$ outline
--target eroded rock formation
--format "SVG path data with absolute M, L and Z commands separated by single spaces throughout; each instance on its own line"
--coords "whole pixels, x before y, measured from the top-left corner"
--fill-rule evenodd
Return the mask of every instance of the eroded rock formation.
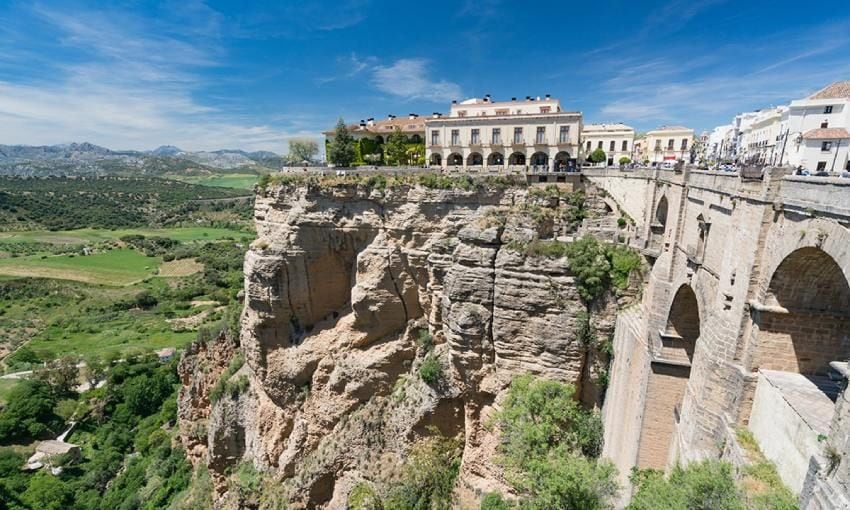
M 395 476 L 412 442 L 436 428 L 445 435 L 465 435 L 460 487 L 468 495 L 493 490 L 508 490 L 493 459 L 498 441 L 485 422 L 515 374 L 531 373 L 575 384 L 585 403 L 596 406 L 600 399 L 599 375 L 608 361 L 597 345 L 584 343 L 577 337 L 580 317 L 587 309 L 578 294 L 566 259 L 529 255 L 522 247 L 533 241 L 575 235 L 581 210 L 562 193 L 528 191 L 524 186 L 480 187 L 472 191 L 430 189 L 422 186 L 396 185 L 381 189 L 351 184 L 334 186 L 278 186 L 259 193 L 256 204 L 257 239 L 245 257 L 245 307 L 242 317 L 241 350 L 245 357 L 250 389 L 235 398 L 222 398 L 209 410 L 198 410 L 210 404 L 203 394 L 220 370 L 199 374 L 195 368 L 218 356 L 213 348 L 192 353 L 183 363 L 184 387 L 180 399 L 183 436 L 199 461 L 204 453 L 219 491 L 225 491 L 224 471 L 242 461 L 278 476 L 292 508 L 342 508 L 352 485 L 360 480 L 384 481 Z M 425 356 L 422 331 L 428 331 L 444 369 L 441 381 L 428 386 L 416 372 Z M 612 334 L 617 301 L 606 294 L 590 310 L 599 338 Z M 194 422 L 206 420 L 207 448 L 188 439 Z M 597 216 L 606 214 L 602 202 L 590 195 L 585 205 Z

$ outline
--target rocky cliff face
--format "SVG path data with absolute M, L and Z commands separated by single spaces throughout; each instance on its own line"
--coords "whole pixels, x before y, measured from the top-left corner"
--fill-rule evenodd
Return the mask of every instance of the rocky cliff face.
M 351 487 L 359 480 L 385 481 L 395 476 L 412 442 L 436 429 L 447 435 L 463 434 L 465 440 L 459 492 L 463 499 L 488 490 L 508 490 L 492 460 L 497 441 L 485 423 L 514 375 L 529 373 L 573 383 L 588 406 L 598 404 L 600 397 L 599 377 L 607 356 L 578 338 L 580 317 L 588 309 L 578 296 L 566 259 L 532 255 L 522 248 L 535 240 L 571 235 L 577 226 L 575 197 L 551 192 L 531 192 L 521 185 L 442 190 L 402 184 L 378 190 L 364 185 L 341 184 L 336 186 L 288 185 L 268 188 L 256 200 L 256 222 L 259 236 L 245 257 L 245 306 L 242 318 L 241 347 L 250 388 L 237 396 L 222 398 L 209 410 L 195 410 L 210 403 L 202 396 L 211 376 L 185 373 L 206 360 L 183 361 L 185 382 L 180 402 L 182 430 L 190 431 L 197 420 L 207 419 L 207 449 L 184 438 L 208 463 L 220 492 L 226 491 L 225 471 L 241 461 L 278 476 L 291 508 L 342 508 Z M 612 333 L 617 302 L 610 296 L 602 296 L 590 311 L 600 338 Z M 428 386 L 417 374 L 431 338 L 444 371 L 441 380 Z M 605 213 L 591 195 L 586 203 L 598 215 Z M 217 357 L 212 349 L 194 353 L 193 358 Z

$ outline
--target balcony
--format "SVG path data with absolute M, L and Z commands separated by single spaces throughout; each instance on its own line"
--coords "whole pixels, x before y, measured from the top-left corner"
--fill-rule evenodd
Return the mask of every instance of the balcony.
M 433 140 L 435 139 L 430 140 L 430 141 L 428 146 L 433 148 L 434 147 L 439 147 L 441 146 L 440 141 L 439 139 Z
M 457 139 L 452 139 L 449 145 L 449 147 L 455 148 L 459 148 L 461 147 L 461 143 L 459 138 Z
M 469 146 L 472 147 L 481 147 L 482 145 L 481 139 L 479 138 L 475 139 L 471 139 L 469 143 Z
M 496 138 L 498 139 L 492 139 L 490 145 L 492 147 L 499 147 L 503 146 L 503 144 L 501 138 Z

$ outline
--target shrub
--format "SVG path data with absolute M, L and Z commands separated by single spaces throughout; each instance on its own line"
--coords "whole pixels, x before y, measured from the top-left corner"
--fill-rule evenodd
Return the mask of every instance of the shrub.
M 418 370 L 421 379 L 427 384 L 432 386 L 438 383 L 442 377 L 443 368 L 441 363 L 437 357 L 433 353 L 429 353 L 425 358 Z
M 487 493 L 482 499 L 480 505 L 480 510 L 510 510 L 513 506 L 503 498 L 501 494 L 497 493 Z
M 244 392 L 249 386 L 249 380 L 244 375 L 235 381 L 230 380 L 244 364 L 244 357 L 241 353 L 237 353 L 226 368 L 221 374 L 216 384 L 210 392 L 209 399 L 211 403 L 215 403 L 222 397 L 226 395 L 233 398 Z
M 624 229 L 628 221 L 623 217 L 619 217 L 617 220 L 618 227 L 622 229 L 623 227 Z
M 639 270 L 641 266 L 641 259 L 639 254 L 631 249 L 617 246 L 608 248 L 608 255 L 611 266 L 610 278 L 615 287 L 623 289 L 628 286 L 630 274 L 634 271 Z
M 575 274 L 578 293 L 584 301 L 591 302 L 601 295 L 608 285 L 610 278 L 609 273 L 611 269 L 611 264 L 607 256 L 607 249 L 597 240 L 591 236 L 586 236 L 566 246 L 566 253 L 570 270 Z
M 630 158 L 626 156 L 621 156 L 623 157 L 619 158 L 618 163 L 621 165 L 626 165 L 632 162 Z
M 731 467 L 728 463 L 716 460 L 707 460 L 702 462 L 689 464 L 685 469 L 679 466 L 675 467 L 667 480 L 662 472 L 653 470 L 635 470 L 631 478 L 636 490 L 628 509 L 633 510 L 654 510 L 660 508 L 681 508 L 715 510 L 743 510 L 745 507 L 735 485 Z
M 456 479 L 459 472 L 462 449 L 462 442 L 457 439 L 446 438 L 439 435 L 425 439 L 414 446 L 406 463 L 400 483 L 390 488 L 388 496 L 383 506 L 387 510 L 449 510 L 452 506 L 452 496 Z
M 352 489 L 347 500 L 349 510 L 382 510 L 383 506 L 380 498 L 371 484 L 361 481 L 356 484 Z

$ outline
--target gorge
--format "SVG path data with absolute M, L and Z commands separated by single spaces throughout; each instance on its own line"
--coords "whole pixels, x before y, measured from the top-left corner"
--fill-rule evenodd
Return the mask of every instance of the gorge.
M 735 431 L 749 427 L 770 461 L 790 467 L 779 472 L 807 508 L 838 508 L 847 497 L 848 408 L 839 387 L 827 388 L 831 361 L 846 361 L 849 353 L 847 276 L 850 271 L 848 185 L 838 180 L 787 177 L 788 169 L 769 169 L 761 181 L 707 172 L 648 169 L 632 172 L 592 170 L 566 176 L 464 177 L 422 175 L 337 178 L 281 178 L 258 190 L 255 213 L 258 237 L 246 255 L 244 302 L 240 336 L 193 347 L 181 362 L 180 422 L 182 441 L 194 463 L 208 464 L 222 509 L 243 506 L 226 479 L 242 463 L 269 474 L 289 508 L 345 508 L 352 489 L 363 480 L 378 484 L 394 478 L 416 441 L 434 434 L 462 437 L 462 458 L 454 496 L 459 508 L 476 508 L 483 493 L 513 493 L 495 459 L 500 438 L 490 419 L 504 399 L 513 378 L 526 374 L 572 384 L 583 406 L 600 411 L 606 428 L 603 454 L 620 469 L 620 504 L 628 501 L 631 467 L 663 469 L 678 462 L 721 457 L 738 466 L 747 464 Z M 801 410 L 782 396 L 792 386 L 820 407 Z M 764 426 L 767 414 L 800 424 L 792 438 L 779 420 Z M 813 437 L 822 437 L 839 461 L 831 462 Z M 425 364 L 436 367 L 436 377 L 422 377 Z M 795 444 L 794 453 L 771 444 Z

